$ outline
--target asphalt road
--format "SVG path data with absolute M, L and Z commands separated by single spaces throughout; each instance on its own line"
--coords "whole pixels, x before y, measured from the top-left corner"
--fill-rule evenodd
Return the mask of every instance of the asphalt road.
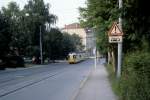
M 72 100 L 73 96 L 76 94 L 77 90 L 85 78 L 87 77 L 91 70 L 94 65 L 94 60 L 87 60 L 77 64 L 73 64 L 71 65 L 67 63 L 58 63 L 46 65 L 37 66 L 32 68 L 17 69 L 13 70 L 0 71 L 0 100 Z

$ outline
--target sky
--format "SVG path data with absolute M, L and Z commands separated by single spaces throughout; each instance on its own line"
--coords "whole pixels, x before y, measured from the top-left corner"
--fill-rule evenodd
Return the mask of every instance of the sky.
M 73 23 L 78 22 L 79 13 L 78 8 L 81 7 L 85 7 L 85 1 L 87 0 L 43 0 L 46 2 L 44 3 L 49 3 L 50 5 L 50 13 L 55 14 L 57 17 L 58 15 L 58 20 L 56 26 L 60 28 L 62 28 L 66 23 L 66 25 L 69 24 Z M 27 2 L 29 0 L 0 0 L 0 9 L 3 6 L 7 7 L 5 6 L 7 6 L 9 2 L 13 1 L 17 2 L 17 4 L 21 7 L 19 8 L 23 8 L 23 7 Z

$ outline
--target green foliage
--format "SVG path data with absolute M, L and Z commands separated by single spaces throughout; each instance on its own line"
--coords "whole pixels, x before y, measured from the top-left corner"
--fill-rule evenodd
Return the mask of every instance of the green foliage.
M 80 37 L 80 36 L 77 35 L 77 34 L 73 34 L 71 35 L 72 39 L 72 42 L 74 47 L 76 48 L 73 50 L 78 52 L 83 50 L 84 46 L 82 45 L 82 41 Z
M 49 13 L 49 4 L 45 4 L 43 0 L 29 0 L 27 5 L 25 5 L 24 10 L 25 12 L 29 14 L 29 15 L 32 20 L 29 20 L 35 22 L 39 24 L 45 24 L 46 21 L 48 24 L 54 24 L 56 21 L 57 17 L 54 15 Z
M 20 9 L 18 5 L 17 6 L 16 2 L 10 2 L 8 5 L 8 7 L 3 7 L 2 10 L 3 15 L 5 15 L 8 19 L 9 17 L 10 23 L 10 25 L 9 30 L 10 30 L 12 35 L 11 37 L 11 41 L 9 45 L 9 46 L 14 48 L 18 48 L 20 55 L 26 54 L 23 52 L 25 52 L 25 48 L 29 45 L 29 39 L 28 37 L 30 36 L 26 35 L 26 30 L 24 29 L 26 29 L 24 25 L 25 23 L 23 13 Z
M 150 60 L 150 54 L 148 53 L 150 49 L 150 27 L 149 29 L 150 23 L 150 15 L 148 11 L 146 10 L 150 8 L 148 1 L 144 0 L 123 0 L 123 8 L 119 10 L 118 5 L 118 1 L 110 0 L 87 0 L 87 6 L 84 8 L 80 8 L 80 22 L 82 26 L 87 27 L 91 27 L 95 29 L 95 31 L 97 38 L 97 46 L 100 52 L 105 53 L 108 51 L 112 51 L 117 50 L 115 45 L 113 44 L 108 44 L 107 35 L 107 33 L 113 21 L 118 20 L 120 14 L 123 19 L 123 30 L 124 34 L 123 39 L 123 51 L 126 56 L 124 64 L 121 82 L 121 86 L 119 82 L 118 85 L 120 85 L 122 97 L 121 99 L 124 100 L 149 100 L 150 98 L 149 93 L 150 95 L 150 72 L 149 68 L 150 64 L 149 58 Z M 139 52 L 134 52 L 138 50 Z
M 16 2 L 10 2 L 7 7 L 2 7 L 2 13 L 6 15 L 5 16 L 9 17 L 9 18 L 17 20 L 16 19 L 20 16 L 19 11 L 20 13 L 20 9 Z
M 80 20 L 82 25 L 90 27 L 102 28 L 104 27 L 103 24 L 104 26 L 107 22 L 112 21 L 118 17 L 117 8 L 116 10 L 117 6 L 117 1 L 111 0 L 87 0 L 87 7 L 78 9 L 80 10 L 80 17 L 81 15 Z
M 97 44 L 97 48 L 102 54 L 106 54 L 108 51 L 108 46 L 109 46 L 108 42 L 108 38 L 107 34 L 103 34 L 102 31 L 99 30 L 96 34 L 97 40 L 96 39 Z
M 67 57 L 65 56 L 67 56 L 69 52 L 77 51 L 81 45 L 81 39 L 78 35 L 72 34 L 74 35 L 70 35 L 66 33 L 61 33 L 59 30 L 59 29 L 52 28 L 51 31 L 46 34 L 44 38 L 44 53 L 46 58 L 47 56 L 50 60 L 63 59 Z
M 45 43 L 44 41 L 45 49 L 45 54 L 52 60 L 57 60 L 55 59 L 60 58 L 62 51 L 61 53 L 62 49 L 62 40 L 63 36 L 61 32 L 57 29 L 53 29 L 55 28 L 51 29 L 51 31 L 47 33 L 45 37 L 44 38 Z
M 63 56 L 66 57 L 67 56 L 69 52 L 71 52 L 75 51 L 76 47 L 74 41 L 73 42 L 73 38 L 70 34 L 66 33 L 63 33 L 63 37 L 62 42 L 63 46 L 62 44 L 63 51 L 61 52 L 63 52 Z
M 39 55 L 39 50 L 32 48 L 33 47 L 39 47 L 39 43 L 40 33 L 41 30 L 44 45 L 50 45 L 52 43 L 50 42 L 46 42 L 46 44 L 45 43 L 44 39 L 45 39 L 46 36 L 47 38 L 47 33 L 49 33 L 50 26 L 51 24 L 55 24 L 57 19 L 58 18 L 54 15 L 49 13 L 49 4 L 45 4 L 43 0 L 30 0 L 27 2 L 29 3 L 25 5 L 23 11 L 21 12 L 25 14 L 24 15 L 23 19 L 25 27 L 24 26 L 26 32 L 25 36 L 29 37 L 28 38 L 28 44 L 27 48 L 31 48 L 28 50 L 31 51 L 33 50 L 29 50 L 32 49 L 34 50 L 32 51 L 37 51 L 35 52 L 37 53 L 33 52 L 34 53 L 29 55 L 32 56 L 34 56 L 32 55 L 39 57 L 40 56 L 36 56 Z M 43 52 L 44 56 L 49 53 L 45 53 L 48 51 L 45 51 Z M 46 50 L 48 49 L 44 49 L 47 47 L 43 47 L 45 48 L 42 50 Z M 55 40 L 55 37 L 51 37 L 51 39 L 54 38 Z M 27 16 L 24 16 L 26 15 L 27 13 Z M 33 54 L 35 54 L 37 54 L 35 55 Z
M 147 46 L 150 46 L 150 34 L 149 36 L 150 32 L 149 30 L 150 20 L 150 16 L 148 11 L 147 13 L 147 9 L 149 9 L 150 7 L 148 1 L 144 0 L 124 0 L 122 12 L 122 16 L 124 20 L 123 23 L 123 30 L 125 34 L 124 39 L 124 50 L 125 54 L 127 52 L 133 51 L 139 49 L 141 49 L 142 48 L 143 40 L 148 42 L 149 45 Z
M 23 12 L 24 12 L 29 15 L 27 16 L 26 17 L 26 21 L 25 25 L 27 26 L 27 32 L 30 36 L 31 45 L 39 45 L 39 38 L 40 28 L 41 26 L 41 31 L 42 33 L 46 33 L 47 29 L 46 31 L 46 26 L 49 30 L 50 29 L 50 25 L 55 23 L 57 18 L 55 15 L 49 13 L 49 4 L 44 4 L 44 1 L 42 0 L 29 0 L 27 6 L 26 4 L 23 10 Z
M 10 2 L 7 7 L 2 7 L 2 11 L 1 11 L 3 15 L 10 19 L 10 25 L 9 30 L 10 30 L 12 34 L 11 38 L 11 42 L 9 43 L 6 42 L 8 45 L 14 48 L 17 48 L 20 55 L 29 56 L 33 56 L 34 54 L 39 55 L 39 50 L 35 49 L 38 47 L 39 47 L 39 38 L 40 28 L 41 26 L 41 31 L 43 36 L 41 37 L 44 37 L 47 30 L 45 29 L 50 29 L 50 25 L 55 23 L 57 18 L 55 15 L 49 13 L 49 4 L 45 4 L 43 0 L 29 0 L 27 4 L 25 5 L 23 10 L 20 10 L 20 9 L 16 2 Z M 31 52 L 31 51 L 35 51 L 33 52 Z M 29 50 L 30 52 L 29 54 Z
M 124 62 L 122 75 L 121 80 L 121 84 L 120 86 L 121 90 L 121 94 L 122 100 L 149 100 L 150 98 L 150 67 L 150 53 L 140 52 L 135 52 L 133 53 L 132 53 L 127 56 L 126 57 Z
M 1 13 L 0 11 L 0 58 L 6 55 L 9 51 L 9 44 L 11 40 L 11 35 L 12 35 L 10 31 L 10 22 L 9 18 L 8 18 L 2 14 Z
M 113 47 L 113 44 L 111 47 L 108 43 L 108 41 L 107 37 L 108 39 L 107 33 L 113 21 L 117 20 L 119 15 L 119 11 L 117 10 L 118 6 L 117 5 L 117 1 L 111 0 L 88 0 L 87 3 L 87 7 L 78 9 L 80 10 L 80 15 L 81 17 L 79 19 L 82 26 L 86 27 L 90 27 L 94 28 L 97 38 L 96 41 L 97 39 L 97 47 L 100 52 L 105 54 L 108 50 L 109 50 L 111 49 L 107 49 Z
M 7 7 L 2 7 L 2 9 L 0 15 L 0 24 L 1 22 L 0 29 L 0 51 L 1 57 L 3 54 L 7 55 L 10 51 L 10 46 L 12 51 L 17 48 L 17 54 L 24 56 L 31 57 L 35 56 L 38 60 L 40 56 L 39 42 L 40 36 L 40 31 L 42 34 L 43 50 L 44 60 L 45 58 L 49 58 L 52 60 L 63 58 L 70 52 L 75 51 L 81 49 L 81 39 L 76 35 L 62 34 L 59 30 L 59 29 L 52 28 L 50 27 L 51 25 L 56 23 L 57 17 L 49 12 L 49 4 L 45 4 L 43 0 L 28 0 L 28 3 L 24 6 L 23 10 L 20 9 L 16 2 L 10 2 Z M 16 53 L 11 53 L 14 55 Z
M 107 63 L 106 68 L 108 72 L 108 77 L 111 84 L 112 89 L 117 96 L 118 96 L 122 95 L 120 93 L 120 89 L 119 84 L 120 86 L 120 79 L 119 81 L 116 77 L 115 70 L 112 64 L 108 64 Z M 119 98 L 119 100 L 120 100 L 120 99 Z

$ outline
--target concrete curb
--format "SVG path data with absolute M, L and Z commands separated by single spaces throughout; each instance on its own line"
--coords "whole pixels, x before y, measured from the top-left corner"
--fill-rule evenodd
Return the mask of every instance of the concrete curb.
M 79 89 L 83 89 L 82 88 L 85 84 L 87 80 L 88 80 L 90 75 L 91 75 L 92 71 L 92 70 L 88 73 L 87 77 L 86 77 L 82 80 L 80 84 Z
M 81 81 L 79 87 L 80 88 L 77 88 L 71 97 L 71 99 L 69 100 L 75 100 L 75 99 L 79 92 L 85 84 L 86 82 L 89 78 L 89 77 L 91 74 L 93 70 L 93 68 L 82 81 L 81 79 Z

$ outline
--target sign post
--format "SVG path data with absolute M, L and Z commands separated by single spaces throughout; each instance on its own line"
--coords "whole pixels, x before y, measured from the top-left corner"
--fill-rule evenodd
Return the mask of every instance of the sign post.
M 122 58 L 122 42 L 120 43 L 118 43 L 118 69 L 119 67 L 117 74 L 117 78 L 120 78 L 121 74 L 121 70 Z M 119 20 L 119 27 L 122 32 L 122 19 L 120 15 Z M 123 0 L 119 0 L 119 8 L 120 10 L 123 6 Z
M 116 22 L 114 22 L 109 32 L 108 33 L 109 39 L 109 43 L 118 43 L 118 58 L 117 71 L 117 77 L 118 79 L 121 75 L 121 67 L 122 53 L 122 46 L 123 38 L 122 40 L 123 33 L 119 27 L 118 26 Z
M 96 62 L 97 58 L 96 55 L 97 57 L 96 52 L 96 46 L 93 50 L 93 53 L 95 57 L 93 58 L 95 58 L 94 61 L 94 66 L 96 70 L 97 60 Z

